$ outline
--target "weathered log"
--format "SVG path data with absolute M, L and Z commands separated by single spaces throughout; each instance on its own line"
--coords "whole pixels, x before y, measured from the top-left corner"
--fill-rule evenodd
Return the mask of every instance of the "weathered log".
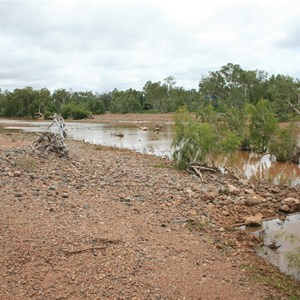
M 53 152 L 63 156 L 67 156 L 68 155 L 68 151 L 67 151 L 64 139 L 61 135 L 49 132 L 46 133 L 40 134 L 39 133 L 39 138 L 33 142 L 33 144 L 34 148 L 40 152 L 46 152 L 44 151 Z

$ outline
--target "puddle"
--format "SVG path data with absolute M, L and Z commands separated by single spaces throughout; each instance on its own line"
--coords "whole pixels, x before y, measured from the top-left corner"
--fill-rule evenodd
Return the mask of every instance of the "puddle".
M 262 229 L 254 233 L 263 237 L 264 245 L 257 249 L 258 254 L 274 265 L 279 267 L 280 271 L 293 277 L 300 281 L 300 214 L 293 214 L 288 216 L 284 221 L 277 219 L 263 222 Z

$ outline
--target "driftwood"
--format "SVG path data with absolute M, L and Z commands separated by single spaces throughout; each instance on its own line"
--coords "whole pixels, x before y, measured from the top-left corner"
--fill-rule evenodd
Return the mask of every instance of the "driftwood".
M 52 124 L 48 127 L 48 129 L 55 124 L 57 125 L 59 132 L 59 133 L 61 136 L 63 140 L 64 140 L 66 136 L 66 132 L 65 123 L 63 117 L 59 115 L 55 114 L 53 120 Z
M 39 138 L 33 142 L 33 144 L 36 150 L 37 150 L 41 153 L 43 153 L 47 151 L 49 152 L 53 152 L 61 156 L 66 156 L 68 155 L 68 151 L 66 148 L 65 140 L 66 134 L 66 132 L 64 120 L 61 116 L 55 114 L 52 124 L 47 128 L 49 129 L 52 125 L 56 124 L 58 128 L 59 132 L 59 134 L 51 133 L 53 132 L 48 132 L 41 134 L 39 134 Z
M 61 249 L 61 251 L 66 255 L 72 255 L 79 254 L 85 252 L 99 250 L 103 250 L 107 248 L 108 247 L 102 246 L 94 246 L 96 247 L 91 247 L 75 250 L 70 250 L 72 251 Z
M 187 167 L 187 171 L 192 174 L 194 174 L 201 178 L 202 181 L 203 179 L 202 172 L 220 173 L 222 172 L 216 168 L 210 167 L 205 166 L 197 163 L 192 163 Z
M 54 133 L 48 132 L 47 133 L 39 134 L 39 138 L 33 142 L 35 149 L 42 153 L 47 151 L 49 152 L 53 152 L 62 156 L 67 156 L 68 152 L 66 148 L 65 142 L 60 135 Z

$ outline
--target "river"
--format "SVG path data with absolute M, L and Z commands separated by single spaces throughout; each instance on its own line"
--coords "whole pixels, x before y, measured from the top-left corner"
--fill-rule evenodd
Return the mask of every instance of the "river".
M 94 123 L 66 122 L 67 133 L 69 138 L 99 145 L 112 146 L 134 150 L 142 153 L 155 155 L 165 157 L 171 159 L 173 150 L 171 146 L 175 133 L 174 123 L 170 122 L 164 123 L 163 130 L 158 132 L 153 130 L 149 127 L 147 131 L 140 130 L 139 122 L 125 122 L 115 121 L 117 122 L 104 124 Z M 241 151 L 232 157 L 223 157 L 218 160 L 218 165 L 233 167 L 241 173 L 248 179 L 256 180 L 264 180 L 272 182 L 275 184 L 287 184 L 290 186 L 300 186 L 300 166 L 292 163 L 282 163 L 278 162 L 268 154 L 261 155 L 245 151 Z M 49 130 L 49 126 L 53 122 L 49 121 L 39 121 L 0 119 L 0 123 L 5 124 L 7 129 L 18 129 L 30 132 L 43 132 Z M 51 126 L 50 131 L 56 131 L 55 126 Z

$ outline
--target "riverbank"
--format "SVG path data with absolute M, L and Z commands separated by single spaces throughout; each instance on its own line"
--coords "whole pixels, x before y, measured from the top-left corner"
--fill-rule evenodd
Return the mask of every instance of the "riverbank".
M 1 146 L 0 199 L 1 246 L 0 255 L 1 266 L 0 299 L 286 299 L 299 293 L 299 283 L 287 277 L 254 254 L 254 246 L 258 243 L 257 238 L 243 231 L 234 231 L 234 224 L 243 224 L 246 217 L 262 213 L 264 218 L 283 217 L 282 210 L 296 208 L 285 199 L 300 199 L 300 189 L 252 184 L 235 176 L 209 173 L 204 173 L 202 182 L 197 176 L 174 169 L 169 161 L 156 157 L 125 150 L 97 146 L 68 140 L 69 158 L 60 158 L 52 154 L 37 155 L 29 146 L 36 136 L 14 132 L 7 136 L 4 130 L 0 135 Z

